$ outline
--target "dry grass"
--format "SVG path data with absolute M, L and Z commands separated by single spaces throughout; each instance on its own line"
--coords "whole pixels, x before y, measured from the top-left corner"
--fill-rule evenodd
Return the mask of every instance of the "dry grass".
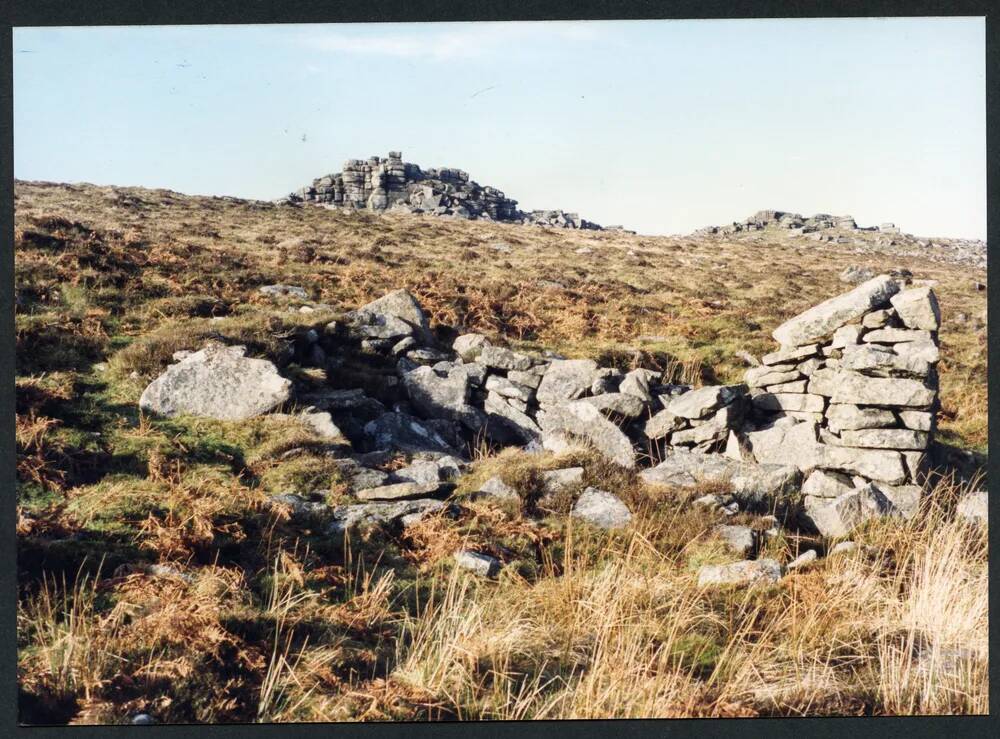
M 614 365 L 658 367 L 668 379 L 697 383 L 736 380 L 744 369 L 737 351 L 766 352 L 776 323 L 843 288 L 836 275 L 850 262 L 885 271 L 899 265 L 892 253 L 846 255 L 835 247 L 738 238 L 724 245 L 679 238 L 564 232 L 495 224 L 272 207 L 151 190 L 18 183 L 16 221 L 19 605 L 18 630 L 21 719 L 29 723 L 120 723 L 148 711 L 164 722 L 397 720 L 948 713 L 987 711 L 986 536 L 952 520 L 958 484 L 940 480 L 917 519 L 870 526 L 855 538 L 863 547 L 838 559 L 823 559 L 767 588 L 703 591 L 695 586 L 698 565 L 734 559 L 711 532 L 722 516 L 689 505 L 698 492 L 647 488 L 632 474 L 587 454 L 560 457 L 482 450 L 455 496 L 462 510 L 431 516 L 403 533 L 375 532 L 335 545 L 318 521 L 298 521 L 264 503 L 268 493 L 321 491 L 335 503 L 344 487 L 327 448 L 295 421 L 268 419 L 239 423 L 143 417 L 136 409 L 138 394 L 174 353 L 209 339 L 240 344 L 296 373 L 284 355 L 290 337 L 394 288 L 408 287 L 428 310 L 439 331 L 478 330 L 516 345 L 550 348 Z M 905 261 L 917 278 L 933 278 L 943 309 L 940 438 L 960 448 L 986 452 L 985 295 L 971 286 L 985 275 L 920 258 Z M 583 465 L 584 483 L 617 492 L 636 513 L 635 527 L 609 536 L 568 519 L 569 494 L 538 508 L 543 470 Z M 452 554 L 463 547 L 493 555 L 504 564 L 498 580 L 482 582 L 453 567 Z M 302 315 L 295 301 L 263 299 L 256 287 L 277 282 L 302 286 L 330 308 Z M 495 474 L 519 491 L 522 504 L 507 507 L 464 497 Z M 828 543 L 790 534 L 768 544 L 767 553 L 787 562 L 801 551 Z

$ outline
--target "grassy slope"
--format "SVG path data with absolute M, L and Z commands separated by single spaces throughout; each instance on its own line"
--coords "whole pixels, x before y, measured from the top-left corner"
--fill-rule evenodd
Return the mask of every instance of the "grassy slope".
M 912 642 L 923 638 L 941 655 L 957 643 L 985 646 L 985 542 L 942 520 L 955 491 L 943 488 L 923 516 L 905 527 L 873 527 L 861 537 L 872 547 L 833 567 L 824 562 L 767 590 L 698 593 L 691 574 L 700 563 L 731 558 L 709 534 L 715 515 L 692 510 L 669 491 L 650 491 L 595 459 L 584 459 L 589 482 L 621 492 L 639 512 L 635 532 L 609 537 L 569 530 L 563 515 L 533 525 L 517 512 L 472 505 L 456 520 L 435 517 L 406 537 L 381 537 L 340 550 L 314 529 L 292 524 L 262 504 L 267 492 L 324 488 L 332 501 L 344 494 L 333 463 L 296 423 L 265 418 L 242 424 L 139 418 L 135 400 L 177 349 L 195 348 L 212 334 L 276 358 L 286 336 L 401 286 L 415 293 L 437 325 L 483 331 L 497 338 L 627 366 L 642 363 L 695 383 L 737 380 L 745 367 L 735 352 L 763 353 L 774 348 L 768 334 L 779 322 L 844 288 L 836 276 L 849 263 L 885 270 L 900 266 L 935 281 L 943 310 L 941 439 L 957 447 L 986 452 L 985 294 L 972 286 L 982 272 L 879 252 L 845 255 L 840 247 L 739 237 L 730 242 L 547 230 L 494 224 L 271 207 L 150 190 L 18 183 L 16 194 L 16 248 L 20 541 L 22 717 L 26 720 L 116 721 L 145 709 L 165 720 L 321 720 L 362 718 L 707 715 L 984 710 L 985 660 L 973 661 L 958 678 L 914 671 Z M 494 553 L 509 565 L 498 584 L 473 583 L 450 570 L 449 556 L 460 543 Z M 257 295 L 256 286 L 277 282 L 302 286 L 331 309 L 305 315 Z M 537 459 L 480 460 L 473 480 L 500 469 L 530 497 Z M 769 545 L 785 561 L 816 542 L 787 538 Z M 137 570 L 142 563 L 169 563 L 188 579 Z M 920 608 L 927 598 L 956 603 L 946 615 Z

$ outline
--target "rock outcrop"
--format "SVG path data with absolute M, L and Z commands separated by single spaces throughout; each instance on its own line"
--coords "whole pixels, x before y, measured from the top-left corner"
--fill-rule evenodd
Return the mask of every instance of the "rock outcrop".
M 597 224 L 582 218 L 576 213 L 559 210 L 534 210 L 526 213 L 517 208 L 517 201 L 509 198 L 500 190 L 474 182 L 465 171 L 452 168 L 422 169 L 418 165 L 403 161 L 401 152 L 390 152 L 386 158 L 372 157 L 366 160 L 352 159 L 344 163 L 342 171 L 321 177 L 286 197 L 285 202 L 307 202 L 338 208 L 421 213 L 475 220 L 486 220 L 575 229 L 605 230 Z M 609 226 L 606 230 L 624 231 L 621 226 Z

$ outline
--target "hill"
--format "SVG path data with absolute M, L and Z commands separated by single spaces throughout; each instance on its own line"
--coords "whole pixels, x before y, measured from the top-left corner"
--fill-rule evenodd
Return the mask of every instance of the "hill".
M 190 196 L 162 190 L 20 182 L 15 187 L 20 705 L 24 722 L 127 722 L 144 713 L 160 722 L 984 712 L 986 708 L 986 536 L 954 515 L 987 452 L 985 271 L 934 250 L 874 241 L 885 234 L 861 231 L 854 242 L 813 241 L 774 230 L 670 237 Z M 699 478 L 694 486 L 648 486 L 637 473 L 588 450 L 533 452 L 481 442 L 454 457 L 364 449 L 358 428 L 373 403 L 395 409 L 399 357 L 446 363 L 458 337 L 480 332 L 522 376 L 554 356 L 593 360 L 609 373 L 648 369 L 657 389 L 740 383 L 756 358 L 774 351 L 773 329 L 816 303 L 851 289 L 865 274 L 904 274 L 933 287 L 940 305 L 940 403 L 925 502 L 910 519 L 872 519 L 845 538 L 801 530 L 773 508 L 746 505 L 727 482 Z M 207 361 L 243 373 L 246 360 L 268 392 L 233 394 L 232 407 L 295 397 L 277 413 L 220 419 L 148 412 L 166 397 L 153 387 L 173 366 L 199 373 Z M 739 565 L 746 557 L 779 565 L 784 576 L 757 587 L 702 588 L 704 567 Z M 402 289 L 415 299 L 392 312 L 369 307 Z M 620 521 L 628 514 L 629 527 L 587 526 L 588 521 Z M 367 331 L 357 351 L 339 337 Z M 217 345 L 245 345 L 249 361 Z M 409 329 L 397 326 L 400 311 L 410 311 Z

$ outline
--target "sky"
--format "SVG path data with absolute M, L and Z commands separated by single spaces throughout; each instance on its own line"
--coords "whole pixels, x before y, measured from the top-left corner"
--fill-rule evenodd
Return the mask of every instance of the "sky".
M 274 25 L 18 28 L 13 31 L 15 178 L 162 188 L 193 194 L 275 199 L 340 168 L 345 160 L 402 151 L 404 160 L 426 167 L 454 167 L 518 200 L 521 209 L 561 208 L 602 224 L 621 224 L 645 234 L 673 234 L 744 219 L 759 209 L 854 216 L 860 226 L 890 221 L 915 235 L 986 238 L 985 22 L 980 18 L 854 19 Z

